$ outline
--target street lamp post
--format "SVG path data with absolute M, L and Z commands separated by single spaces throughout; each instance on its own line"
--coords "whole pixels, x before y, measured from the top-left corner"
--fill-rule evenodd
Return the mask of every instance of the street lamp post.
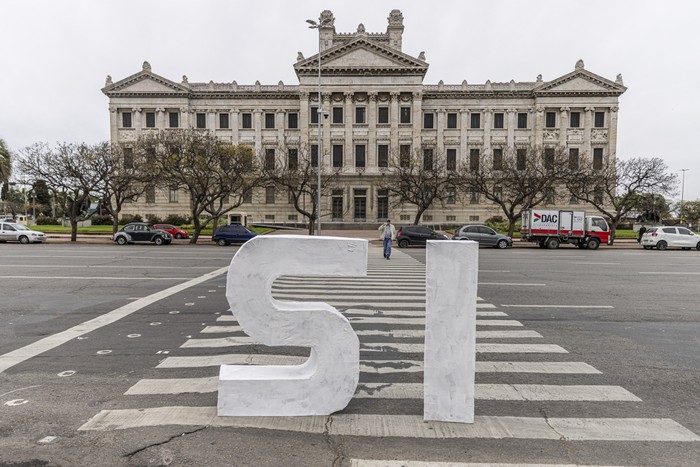
M 316 208 L 317 224 L 317 231 L 316 235 L 321 236 L 321 170 L 322 166 L 321 135 L 321 124 L 323 113 L 322 107 L 321 84 L 321 28 L 325 21 L 318 22 L 309 19 L 305 21 L 309 24 L 309 28 L 318 30 L 318 51 L 318 96 L 317 119 L 318 131 L 317 154 L 317 204 Z
M 679 212 L 681 224 L 682 222 L 683 224 L 683 217 L 684 197 L 684 184 L 685 172 L 689 170 L 690 169 L 681 169 L 682 173 L 682 188 L 681 193 L 680 214 Z

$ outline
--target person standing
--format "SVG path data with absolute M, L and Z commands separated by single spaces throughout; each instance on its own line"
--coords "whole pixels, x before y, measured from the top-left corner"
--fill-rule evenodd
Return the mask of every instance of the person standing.
M 388 260 L 390 259 L 392 243 L 396 238 L 396 230 L 389 219 L 378 228 L 380 232 L 380 238 L 383 242 L 383 247 L 384 257 Z
M 647 229 L 646 228 L 643 224 L 639 229 L 638 234 L 638 240 L 637 238 L 638 243 L 641 243 L 642 236 L 643 236 Z

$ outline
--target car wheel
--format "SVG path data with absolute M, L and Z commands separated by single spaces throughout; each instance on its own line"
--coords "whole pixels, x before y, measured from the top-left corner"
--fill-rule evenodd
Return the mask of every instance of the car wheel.
M 19 239 L 18 239 L 21 244 L 27 244 L 29 243 L 29 239 L 28 237 L 23 235 L 24 236 L 20 236 Z
M 696 246 L 696 250 L 700 251 L 700 241 Z
M 218 245 L 221 246 L 227 246 L 227 243 L 225 239 L 219 239 L 217 242 Z
M 126 238 L 122 236 L 121 236 L 116 239 L 116 243 L 119 245 L 125 245 L 127 242 Z
M 539 242 L 538 241 L 538 246 L 541 248 L 546 248 L 546 243 L 543 241 Z
M 398 242 L 398 246 L 401 248 L 407 248 L 409 245 L 409 241 L 404 239 L 405 240 L 401 240 Z
M 647 250 L 651 248 L 650 246 L 646 246 L 646 245 L 642 247 L 646 250 Z
M 178 232 L 175 236 L 176 239 L 181 239 L 182 237 L 183 236 L 179 233 Z
M 158 236 L 154 239 L 155 246 L 156 245 L 160 246 L 164 244 L 164 240 L 162 237 Z
M 500 249 L 506 249 L 508 246 L 508 242 L 505 240 L 499 240 L 497 243 L 496 247 Z
M 600 244 L 600 240 L 596 238 L 592 238 L 588 241 L 587 248 L 593 250 L 594 250 L 598 248 Z
M 660 250 L 665 250 L 667 247 L 668 246 L 666 242 L 664 241 L 659 241 L 656 246 L 657 249 Z
M 559 243 L 560 243 L 558 239 L 554 237 L 550 237 L 550 238 L 546 240 L 545 244 L 547 249 L 555 249 L 559 247 Z

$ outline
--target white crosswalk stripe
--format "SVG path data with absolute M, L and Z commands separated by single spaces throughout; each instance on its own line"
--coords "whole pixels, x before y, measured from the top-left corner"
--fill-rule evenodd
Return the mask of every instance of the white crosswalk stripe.
M 336 435 L 416 438 L 514 438 L 519 439 L 646 442 L 655 441 L 698 442 L 700 437 L 672 420 L 660 418 L 623 418 L 606 416 L 605 404 L 628 404 L 631 410 L 643 401 L 623 387 L 604 384 L 603 373 L 585 362 L 571 361 L 566 348 L 542 341 L 546 338 L 537 331 L 525 329 L 522 322 L 509 318 L 508 314 L 479 296 L 477 306 L 477 352 L 476 373 L 489 379 L 477 382 L 475 389 L 477 401 L 509 401 L 513 404 L 556 402 L 570 404 L 572 414 L 585 402 L 594 403 L 601 416 L 595 417 L 585 410 L 581 417 L 555 418 L 478 414 L 473 425 L 422 421 L 422 416 L 380 411 L 393 399 L 422 405 L 423 340 L 425 336 L 425 267 L 409 256 L 396 251 L 390 263 L 382 259 L 378 249 L 370 249 L 368 277 L 283 276 L 273 283 L 272 296 L 278 300 L 327 302 L 344 313 L 360 338 L 360 381 L 352 404 L 359 413 L 335 413 L 330 424 L 327 417 L 217 417 L 216 407 L 168 405 L 169 398 L 185 393 L 190 397 L 217 392 L 219 365 L 299 365 L 307 360 L 310 350 L 296 347 L 266 347 L 249 338 L 229 310 L 199 330 L 201 334 L 188 339 L 172 354 L 160 361 L 156 367 L 163 377 L 138 380 L 124 395 L 139 401 L 138 396 L 163 395 L 161 406 L 103 410 L 79 429 L 102 431 L 165 425 L 245 427 Z M 405 466 L 466 467 L 479 464 L 370 460 L 352 459 L 354 467 Z M 557 384 L 557 376 L 586 375 L 586 384 Z M 193 368 L 206 377 L 184 377 Z M 385 401 L 361 410 L 372 401 Z

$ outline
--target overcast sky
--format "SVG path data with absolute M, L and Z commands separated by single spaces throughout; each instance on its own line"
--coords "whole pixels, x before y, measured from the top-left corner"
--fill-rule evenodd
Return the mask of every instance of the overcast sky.
M 317 33 L 306 26 L 305 19 L 316 19 L 324 8 L 334 12 L 336 32 L 354 32 L 362 22 L 368 32 L 385 32 L 389 12 L 397 7 L 404 15 L 403 51 L 415 57 L 423 50 L 430 66 L 424 84 L 435 84 L 441 79 L 447 84 L 495 82 L 534 81 L 539 73 L 546 82 L 574 70 L 577 59 L 583 59 L 587 70 L 612 80 L 621 72 L 628 91 L 620 97 L 618 158 L 662 156 L 675 174 L 686 168 L 684 200 L 700 199 L 700 151 L 696 136 L 700 103 L 700 58 L 700 1 L 605 0 L 566 1 L 562 0 L 401 1 L 363 0 L 344 1 L 132 0 L 109 1 L 87 0 L 0 0 L 0 135 L 14 151 L 38 141 L 96 142 L 109 139 L 108 99 L 100 91 L 108 74 L 115 82 L 141 70 L 144 59 L 150 62 L 153 72 L 178 83 L 185 74 L 191 82 L 226 82 L 274 84 L 298 84 L 292 66 L 300 50 L 307 58 L 317 52 Z

